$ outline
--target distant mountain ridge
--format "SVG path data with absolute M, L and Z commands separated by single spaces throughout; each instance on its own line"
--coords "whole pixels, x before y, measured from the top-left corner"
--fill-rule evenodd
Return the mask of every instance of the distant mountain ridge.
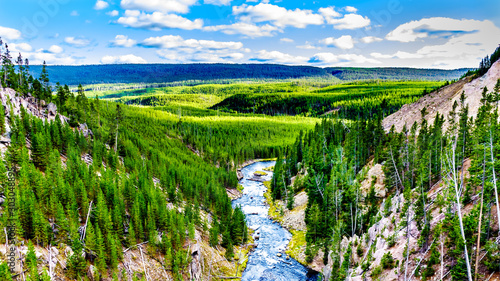
M 324 68 L 309 66 L 292 66 L 273 64 L 116 64 L 110 65 L 52 66 L 46 66 L 52 81 L 58 81 L 62 84 L 74 85 L 83 84 L 120 83 L 158 83 L 194 80 L 203 81 L 241 79 L 288 79 L 311 78 L 337 78 L 341 80 L 371 80 L 375 79 L 388 80 L 452 80 L 460 78 L 468 69 L 443 70 L 435 69 L 389 68 L 360 68 L 332 67 Z M 39 77 L 42 67 L 38 65 L 32 65 L 29 70 L 34 77 Z

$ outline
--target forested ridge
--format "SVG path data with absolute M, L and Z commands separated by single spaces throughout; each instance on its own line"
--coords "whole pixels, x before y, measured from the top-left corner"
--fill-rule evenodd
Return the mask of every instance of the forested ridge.
M 403 104 L 412 103 L 433 90 L 449 83 L 450 82 L 429 82 L 413 81 L 399 82 L 377 81 L 359 81 L 309 90 L 303 88 L 295 89 L 291 86 L 289 91 L 275 91 L 271 93 L 261 92 L 235 94 L 212 106 L 211 108 L 227 112 L 257 113 L 271 115 L 284 115 L 319 116 L 326 114 L 337 113 L 344 118 L 353 119 L 360 117 L 367 118 L 377 115 L 388 115 L 398 110 Z
M 58 81 L 62 84 L 75 85 L 81 84 L 120 83 L 162 83 L 180 81 L 197 81 L 201 84 L 205 81 L 215 81 L 229 84 L 231 80 L 238 79 L 273 80 L 296 79 L 302 78 L 340 80 L 344 81 L 377 79 L 388 80 L 415 80 L 440 81 L 457 79 L 465 73 L 468 69 L 444 70 L 400 68 L 323 68 L 308 66 L 291 66 L 272 64 L 120 64 L 116 65 L 47 66 L 53 81 Z M 42 65 L 33 65 L 31 68 L 35 76 L 40 76 Z

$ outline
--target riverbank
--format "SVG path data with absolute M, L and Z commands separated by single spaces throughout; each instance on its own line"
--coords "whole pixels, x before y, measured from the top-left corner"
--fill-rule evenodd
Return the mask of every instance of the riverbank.
M 242 178 L 243 180 L 243 175 L 241 171 L 244 168 L 255 163 L 259 162 L 276 161 L 276 158 L 266 158 L 262 159 L 256 159 L 248 160 L 244 162 L 237 167 L 237 177 L 239 182 Z
M 269 206 L 269 210 L 268 214 L 271 219 L 278 222 L 281 226 L 289 231 L 293 235 L 286 249 L 285 253 L 306 267 L 320 273 L 325 266 L 322 260 L 323 253 L 320 249 L 311 263 L 307 263 L 305 254 L 307 245 L 306 238 L 305 210 L 307 206 L 308 198 L 305 191 L 301 191 L 294 196 L 294 204 L 292 210 L 288 210 L 286 207 L 286 203 L 281 200 L 277 200 L 273 201 L 270 194 L 270 186 L 271 182 L 265 182 L 267 190 L 264 196 L 266 198 L 266 202 Z
M 274 162 L 262 162 L 270 160 L 266 159 L 259 159 L 245 162 L 241 171 L 244 177 L 240 182 L 244 187 L 244 192 L 241 198 L 233 201 L 233 207 L 240 205 L 246 216 L 248 227 L 254 231 L 254 238 L 256 247 L 249 257 L 246 269 L 242 277 L 243 280 L 259 280 L 264 277 L 268 280 L 287 280 L 294 281 L 302 280 L 317 281 L 317 272 L 311 270 L 298 261 L 289 256 L 286 252 L 287 246 L 292 238 L 292 234 L 282 226 L 282 222 L 272 220 L 268 214 L 270 206 L 264 196 L 268 187 L 262 183 L 269 182 L 272 177 L 272 172 L 261 173 L 266 169 L 275 164 Z

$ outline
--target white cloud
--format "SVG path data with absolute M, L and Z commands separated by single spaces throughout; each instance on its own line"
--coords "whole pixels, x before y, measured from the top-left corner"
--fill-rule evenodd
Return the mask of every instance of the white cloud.
M 343 30 L 344 29 L 356 29 L 368 26 L 370 23 L 370 19 L 357 14 L 349 13 L 351 14 L 346 14 L 341 18 L 327 18 L 327 23 L 333 25 L 335 29 Z
M 301 56 L 295 56 L 277 51 L 273 51 L 261 50 L 254 58 L 250 59 L 254 61 L 265 62 L 272 62 L 288 64 L 303 64 L 307 62 L 308 58 Z
M 402 24 L 388 34 L 385 39 L 407 43 L 418 41 L 423 41 L 425 46 L 412 53 L 402 50 L 390 56 L 393 58 L 408 59 L 419 59 L 421 63 L 432 64 L 439 60 L 441 62 L 438 66 L 447 68 L 468 67 L 476 67 L 480 59 L 494 51 L 498 44 L 498 38 L 500 38 L 500 29 L 487 19 L 483 21 L 464 19 L 459 20 L 450 18 L 437 17 L 435 18 L 427 18 Z
M 30 64 L 42 64 L 44 60 L 47 64 L 52 65 L 72 65 L 76 63 L 77 61 L 76 59 L 70 56 L 61 56 L 58 54 L 49 53 L 45 52 L 37 52 L 35 53 L 34 53 L 29 56 Z
M 85 58 L 76 58 L 66 54 L 64 54 L 62 48 L 56 45 L 51 46 L 48 50 L 42 48 L 35 51 L 32 50 L 31 46 L 27 45 L 21 47 L 27 51 L 22 52 L 23 57 L 28 58 L 31 64 L 42 64 L 45 60 L 48 65 L 72 65 L 80 62 Z M 26 44 L 22 43 L 15 46 L 19 50 L 21 44 Z
M 66 43 L 75 47 L 85 47 L 89 45 L 91 43 L 90 40 L 84 38 L 66 37 L 64 41 Z
M 372 57 L 380 59 L 387 59 L 395 57 L 392 55 L 386 55 L 376 52 L 374 52 L 370 54 Z
M 15 40 L 20 38 L 21 37 L 21 33 L 19 30 L 11 28 L 5 27 L 0 26 L 0 37 L 1 37 L 8 40 Z
M 180 36 L 168 35 L 158 37 L 151 37 L 144 40 L 140 45 L 142 46 L 156 48 L 187 48 L 199 50 L 203 49 L 214 50 L 228 49 L 233 50 L 237 50 L 243 48 L 243 44 L 240 42 L 232 42 L 234 41 L 225 42 L 209 40 L 184 39 Z
M 63 52 L 63 48 L 57 45 L 53 45 L 47 50 L 51 53 L 58 54 Z
M 342 37 L 336 38 L 331 37 L 320 40 L 320 43 L 324 44 L 328 46 L 334 46 L 341 49 L 352 49 L 354 46 L 354 42 L 353 38 L 349 35 L 343 35 Z
M 117 35 L 114 40 L 111 41 L 111 45 L 115 47 L 131 47 L 136 45 L 137 41 L 132 39 L 129 39 L 128 36 L 124 35 Z
M 79 12 L 75 10 L 73 10 L 70 14 L 70 16 L 79 16 Z
M 140 64 L 147 63 L 147 61 L 140 57 L 132 54 L 127 54 L 129 55 L 115 56 L 106 56 L 102 57 L 101 62 L 101 63 L 106 64 Z
M 162 58 L 172 63 L 183 63 L 187 62 L 206 63 L 233 63 L 239 61 L 244 58 L 244 54 L 236 52 L 230 53 L 204 52 L 192 53 L 188 53 L 180 52 L 169 50 L 160 50 L 156 53 Z
M 433 34 L 439 37 L 453 37 L 468 33 L 475 33 L 494 28 L 494 25 L 489 21 L 467 20 L 464 19 L 460 20 L 450 18 L 438 17 L 426 18 L 416 21 L 412 21 L 399 26 L 388 34 L 387 34 L 386 39 L 393 41 L 406 42 L 413 42 L 420 38 L 426 38 Z
M 294 40 L 289 38 L 281 38 L 280 40 L 281 42 L 292 43 L 294 42 Z
M 219 6 L 223 6 L 228 5 L 230 4 L 232 0 L 204 0 L 204 4 L 210 4 Z
M 379 42 L 383 40 L 383 39 L 377 37 L 371 36 L 367 36 L 362 38 L 359 40 L 363 43 L 367 44 L 375 42 Z
M 209 31 L 221 31 L 226 34 L 231 35 L 237 34 L 241 34 L 251 38 L 262 37 L 269 37 L 274 36 L 275 32 L 280 30 L 277 27 L 267 24 L 259 26 L 251 23 L 238 22 L 230 25 L 225 25 L 209 26 L 204 28 L 204 30 Z
M 301 45 L 297 46 L 296 47 L 300 49 L 305 49 L 310 50 L 315 49 L 319 50 L 322 48 L 315 46 L 311 45 L 311 44 L 306 42 L 306 44 L 305 45 Z
M 94 8 L 96 10 L 100 10 L 105 9 L 110 6 L 109 5 L 106 1 L 98 0 L 95 5 Z
M 32 46 L 26 43 L 10 43 L 8 45 L 11 53 L 15 53 L 22 52 L 20 53 L 26 52 L 30 52 L 33 50 Z
M 379 64 L 380 62 L 374 59 L 369 59 L 362 55 L 354 54 L 342 54 L 338 55 L 331 53 L 318 53 L 310 58 L 309 62 L 314 63 L 326 65 L 346 65 L 354 63 L 355 64 L 367 64 L 365 63 L 374 64 Z
M 335 18 L 343 16 L 339 13 L 340 12 L 335 11 L 334 7 L 329 7 L 325 8 L 321 8 L 318 10 L 324 17 L 328 19 L 329 18 Z
M 346 11 L 350 13 L 356 13 L 358 11 L 357 8 L 351 6 L 347 6 L 343 9 Z
M 185 13 L 189 12 L 189 7 L 195 4 L 198 0 L 121 0 L 121 6 L 123 9 L 134 10 L 139 10 L 151 12 L 161 12 L 166 13 L 170 12 L 181 13 Z
M 201 29 L 203 26 L 203 20 L 199 19 L 192 21 L 178 15 L 172 14 L 165 14 L 161 12 L 156 12 L 149 14 L 135 10 L 126 10 L 124 16 L 119 18 L 116 22 L 128 27 L 148 29 L 155 30 L 159 30 L 165 28 L 177 28 L 187 30 Z
M 270 4 L 261 3 L 254 6 L 244 4 L 240 6 L 233 6 L 233 14 L 240 17 L 241 21 L 257 23 L 264 22 L 269 22 L 278 27 L 283 28 L 287 26 L 292 26 L 298 28 L 304 28 L 309 25 L 320 25 L 324 23 L 323 16 L 312 12 L 311 10 L 304 10 L 298 9 L 292 10 L 288 10 L 282 7 Z
M 116 10 L 112 10 L 112 11 L 105 13 L 108 15 L 112 17 L 115 17 L 119 15 L 119 12 Z

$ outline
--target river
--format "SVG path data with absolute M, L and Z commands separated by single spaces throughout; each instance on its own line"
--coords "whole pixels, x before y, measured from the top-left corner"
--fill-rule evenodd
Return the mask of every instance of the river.
M 318 280 L 317 273 L 308 269 L 295 260 L 286 256 L 285 249 L 291 238 L 291 234 L 278 223 L 268 218 L 268 207 L 263 196 L 267 189 L 263 183 L 249 180 L 256 171 L 263 171 L 263 169 L 275 165 L 274 161 L 267 162 L 258 162 L 245 167 L 242 171 L 244 178 L 239 182 L 244 188 L 242 197 L 233 201 L 233 207 L 240 205 L 246 216 L 247 224 L 249 228 L 254 230 L 259 239 L 255 240 L 256 248 L 250 253 L 246 268 L 242 276 L 242 280 L 247 281 L 262 281 L 273 280 L 290 281 L 301 280 L 314 281 Z M 272 172 L 265 172 L 269 174 L 262 178 L 270 181 L 272 177 Z

